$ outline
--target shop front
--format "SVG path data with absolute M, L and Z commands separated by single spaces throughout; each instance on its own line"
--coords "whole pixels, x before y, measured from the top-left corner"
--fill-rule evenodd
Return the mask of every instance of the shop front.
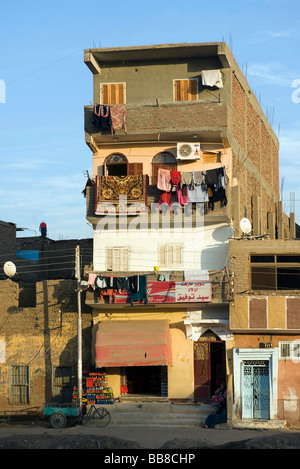
M 167 397 L 168 393 L 168 367 L 172 365 L 172 352 L 169 320 L 144 320 L 102 321 L 97 325 L 95 341 L 95 367 L 98 369 L 106 369 L 113 379 L 113 374 L 119 374 L 120 380 L 120 394 L 122 397 L 127 396 L 138 396 Z M 118 387 L 116 383 L 115 388 Z

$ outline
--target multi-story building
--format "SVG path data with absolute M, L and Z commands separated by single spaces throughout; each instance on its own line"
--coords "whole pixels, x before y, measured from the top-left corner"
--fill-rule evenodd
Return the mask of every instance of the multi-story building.
M 300 283 L 300 270 L 299 239 L 289 239 L 232 239 L 229 244 L 230 268 L 233 275 L 234 292 L 230 309 L 230 328 L 233 334 L 233 339 L 228 350 L 229 366 L 228 371 L 229 397 L 232 420 L 259 419 L 287 422 L 294 427 L 299 427 L 300 411 L 300 373 L 299 369 L 300 351 L 300 297 L 299 293 Z
M 229 238 L 240 235 L 240 219 L 247 216 L 252 222 L 254 236 L 267 231 L 281 238 L 289 223 L 282 214 L 279 198 L 279 181 L 278 140 L 227 45 L 222 43 L 172 44 L 122 48 L 99 48 L 85 50 L 84 59 L 93 75 L 93 103 L 85 108 L 85 139 L 93 154 L 93 175 L 86 188 L 88 221 L 93 225 L 94 241 L 93 266 L 89 274 L 90 289 L 87 293 L 87 304 L 93 308 L 94 342 L 92 347 L 93 363 L 96 368 L 105 368 L 116 398 L 123 393 L 165 396 L 172 400 L 208 400 L 218 384 L 227 380 L 226 349 L 231 347 L 233 336 L 229 326 L 229 287 L 228 252 Z

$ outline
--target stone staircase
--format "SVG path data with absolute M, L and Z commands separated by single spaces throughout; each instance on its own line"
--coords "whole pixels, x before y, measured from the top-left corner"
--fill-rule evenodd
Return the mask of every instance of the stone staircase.
M 215 413 L 215 408 L 209 404 L 173 404 L 167 401 L 149 402 L 133 402 L 128 401 L 124 402 L 120 402 L 106 407 L 111 414 L 111 425 L 116 426 L 149 426 L 186 427 L 198 427 L 203 425 L 207 416 L 211 413 Z

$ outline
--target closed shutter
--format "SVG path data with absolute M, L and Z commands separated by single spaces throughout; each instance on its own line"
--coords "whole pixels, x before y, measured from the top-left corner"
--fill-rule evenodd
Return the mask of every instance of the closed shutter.
M 174 97 L 175 101 L 186 101 L 197 100 L 197 79 L 186 79 L 182 80 L 175 80 L 174 83 Z
M 128 271 L 128 248 L 126 247 L 122 247 L 120 248 L 107 248 L 106 251 L 106 268 L 107 270 L 116 271 Z
M 105 105 L 124 104 L 125 104 L 125 83 L 112 83 L 110 84 L 101 84 L 101 104 Z
M 127 169 L 128 173 L 126 174 L 131 175 L 142 175 L 143 173 L 143 163 L 129 163 Z
M 160 245 L 158 249 L 159 259 L 159 265 L 163 267 L 166 266 L 170 267 L 173 266 L 178 266 L 182 265 L 182 252 L 183 246 L 180 244 L 167 244 L 163 245 Z

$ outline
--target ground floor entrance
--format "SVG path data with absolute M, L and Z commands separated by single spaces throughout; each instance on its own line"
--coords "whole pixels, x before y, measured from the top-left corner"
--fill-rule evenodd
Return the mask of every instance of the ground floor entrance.
M 226 384 L 226 372 L 225 349 L 225 342 L 220 340 L 212 333 L 210 333 L 202 337 L 196 342 L 194 342 L 194 399 L 209 402 L 216 389 L 222 384 Z
M 154 396 L 167 397 L 168 393 L 167 380 L 167 366 L 131 366 L 122 368 L 122 385 L 127 387 L 128 394 L 149 395 Z

